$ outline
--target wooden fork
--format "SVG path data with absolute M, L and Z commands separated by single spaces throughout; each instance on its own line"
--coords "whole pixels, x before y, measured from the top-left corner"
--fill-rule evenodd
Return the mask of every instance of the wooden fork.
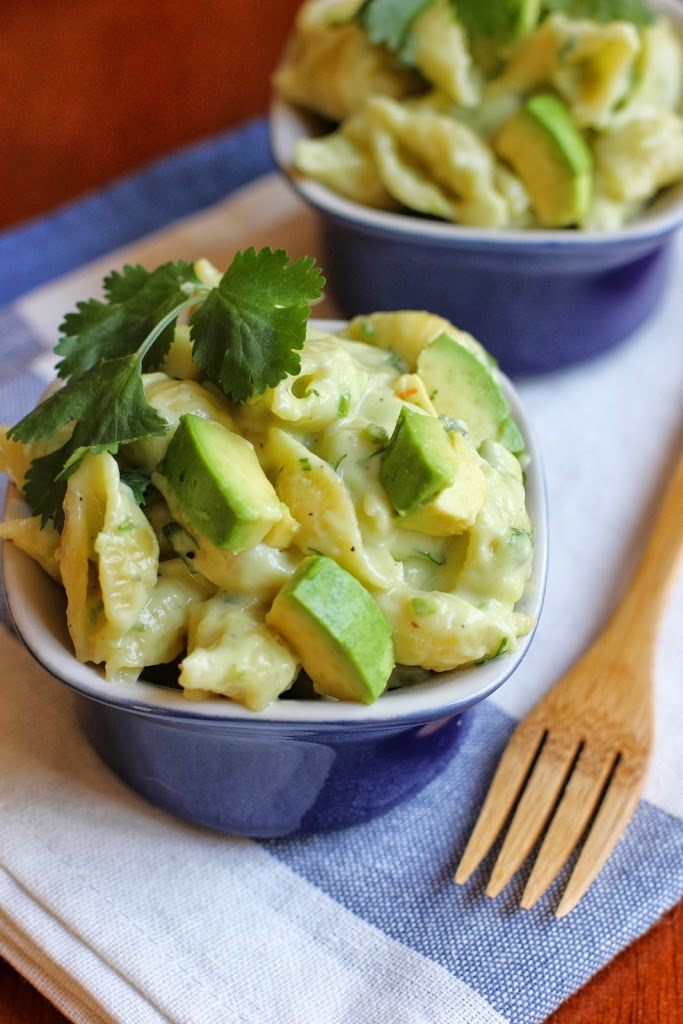
M 481 811 L 455 874 L 455 882 L 463 884 L 486 856 L 516 806 L 488 884 L 486 894 L 494 898 L 515 874 L 544 830 L 549 825 L 522 897 L 521 906 L 528 909 L 544 894 L 588 828 L 585 841 L 555 914 L 561 918 L 573 909 L 601 869 L 633 813 L 644 784 L 653 744 L 653 667 L 658 624 L 683 540 L 683 452 L 672 476 L 642 558 L 629 587 L 604 631 L 571 669 L 517 726 L 503 753 Z

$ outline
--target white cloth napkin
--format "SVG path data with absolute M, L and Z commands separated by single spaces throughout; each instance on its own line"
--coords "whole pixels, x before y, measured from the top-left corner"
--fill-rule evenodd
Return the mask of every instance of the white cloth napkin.
M 334 835 L 266 844 L 217 835 L 175 820 L 145 803 L 104 768 L 77 729 L 69 692 L 38 668 L 16 641 L 3 633 L 0 659 L 0 951 L 73 1021 L 130 1024 L 381 1024 L 479 1024 L 539 1021 L 683 895 L 683 793 L 680 786 L 683 721 L 683 582 L 679 575 L 661 631 L 657 667 L 657 745 L 644 801 L 605 869 L 578 908 L 561 923 L 552 918 L 557 892 L 528 913 L 518 909 L 522 877 L 494 902 L 485 898 L 482 872 L 462 889 L 451 884 L 452 873 L 498 755 L 514 723 L 578 655 L 605 619 L 634 566 L 668 469 L 680 444 L 683 407 L 683 245 L 679 244 L 667 296 L 651 322 L 621 347 L 590 364 L 520 384 L 544 451 L 551 509 L 551 563 L 546 604 L 534 643 L 519 673 L 477 711 L 466 743 L 445 772 L 417 797 L 379 820 Z M 57 324 L 75 301 L 95 293 L 103 271 L 133 258 L 146 262 L 205 254 L 224 265 L 235 248 L 249 244 L 285 245 L 292 256 L 317 252 L 313 220 L 281 183 L 269 177 L 219 206 L 28 296 L 0 314 L 0 347 L 9 354 L 0 388 L 0 421 L 13 421 L 31 406 L 50 374 Z

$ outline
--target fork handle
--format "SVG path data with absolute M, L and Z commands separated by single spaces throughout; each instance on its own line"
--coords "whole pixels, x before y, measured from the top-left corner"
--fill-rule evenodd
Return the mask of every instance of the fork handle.
M 682 449 L 659 508 L 644 551 L 635 573 L 619 606 L 613 616 L 608 627 L 611 632 L 618 632 L 625 638 L 634 636 L 632 631 L 636 631 L 640 641 L 654 645 L 660 615 L 669 587 L 673 581 L 683 545 L 683 453 Z

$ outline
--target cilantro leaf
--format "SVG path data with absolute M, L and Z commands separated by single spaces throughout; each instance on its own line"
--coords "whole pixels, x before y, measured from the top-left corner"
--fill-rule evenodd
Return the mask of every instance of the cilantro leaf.
M 55 348 L 56 353 L 63 357 L 57 368 L 60 377 L 79 377 L 102 360 L 108 360 L 134 353 L 159 321 L 174 308 L 187 298 L 193 287 L 199 285 L 192 264 L 184 261 L 168 262 L 150 273 L 140 265 L 124 267 L 122 272 L 113 272 L 104 281 L 106 303 L 93 299 L 77 304 L 78 312 L 67 314 L 60 328 L 63 336 Z M 159 366 L 172 341 L 173 324 L 166 328 L 147 360 L 146 369 Z
M 61 533 L 64 521 L 63 504 L 67 486 L 66 479 L 58 479 L 66 457 L 64 447 L 32 461 L 24 481 L 24 496 L 35 514 L 41 514 L 43 527 L 50 518 L 54 521 L 55 528 Z
M 127 485 L 131 490 L 136 503 L 140 506 L 144 506 L 145 500 L 146 492 L 151 484 L 150 474 L 142 469 L 121 469 L 120 474 L 121 482 Z
M 67 479 L 87 452 L 116 454 L 120 445 L 166 432 L 168 422 L 146 402 L 141 372 L 160 363 L 168 348 L 176 321 L 182 310 L 196 307 L 189 324 L 196 362 L 225 393 L 239 402 L 278 383 L 289 373 L 298 373 L 311 301 L 320 297 L 324 280 L 313 259 L 305 256 L 289 265 L 286 251 L 265 249 L 257 254 L 253 248 L 237 255 L 215 289 L 199 279 L 192 264 L 182 261 L 166 264 L 150 272 L 136 265 L 111 274 L 104 280 L 105 303 L 92 299 L 77 306 L 78 312 L 67 315 L 56 350 L 63 358 L 58 371 L 68 382 L 7 432 L 10 438 L 24 443 L 52 438 L 71 425 L 71 436 L 58 450 L 34 460 L 26 476 L 24 494 L 36 513 L 54 520 L 58 530 L 64 525 L 62 505 Z M 145 481 L 133 473 L 127 477 L 139 500 L 144 500 Z
M 414 20 L 435 1 L 433 0 L 366 0 L 359 12 L 359 19 L 371 42 L 376 45 L 384 45 L 406 62 L 410 62 L 410 29 Z
M 68 441 L 57 450 L 33 461 L 27 474 L 24 491 L 28 502 L 36 513 L 41 513 L 44 519 L 53 518 L 59 530 L 63 522 L 62 504 L 67 478 L 88 450 L 96 454 L 107 451 L 115 453 L 120 445 L 145 437 L 163 434 L 167 428 L 167 421 L 147 403 L 140 374 L 140 364 L 136 354 L 97 364 L 67 384 L 42 403 L 8 432 L 10 439 L 26 442 L 50 437 L 74 421 L 74 429 Z
M 194 360 L 208 378 L 220 387 L 229 398 L 240 402 L 277 384 L 288 374 L 296 374 L 301 367 L 297 351 L 303 347 L 310 310 L 309 303 L 319 298 L 325 281 L 313 259 L 304 256 L 289 265 L 287 251 L 265 248 L 257 253 L 253 247 L 237 254 L 216 288 L 211 290 L 204 301 L 194 312 L 189 321 Z
M 588 18 L 602 23 L 617 20 L 628 21 L 641 26 L 650 24 L 656 20 L 656 13 L 650 9 L 646 0 L 546 0 L 545 6 L 550 13 L 561 13 L 570 18 Z

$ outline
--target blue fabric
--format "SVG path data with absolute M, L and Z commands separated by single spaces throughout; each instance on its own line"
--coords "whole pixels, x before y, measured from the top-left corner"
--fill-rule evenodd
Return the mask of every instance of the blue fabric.
M 0 305 L 49 280 L 153 231 L 222 199 L 232 191 L 273 168 L 265 118 L 257 118 L 236 129 L 179 151 L 47 215 L 0 234 Z
M 415 798 L 376 821 L 330 835 L 261 844 L 265 850 L 352 913 L 464 981 L 511 1024 L 539 1023 L 621 949 L 652 925 L 683 894 L 683 823 L 643 801 L 616 851 L 575 912 L 559 923 L 552 916 L 566 872 L 532 911 L 520 912 L 519 898 L 529 869 L 525 867 L 495 902 L 482 895 L 495 850 L 465 888 L 456 887 L 451 879 L 496 763 L 515 723 L 488 701 L 474 710 L 470 732 L 446 771 Z M 271 168 L 264 122 L 258 121 L 155 164 L 101 192 L 0 238 L 5 299 L 226 195 L 232 189 Z M 33 362 L 45 349 L 28 324 L 10 307 L 0 312 L 0 349 L 4 355 L 0 386 L 0 423 L 15 423 L 35 402 L 46 385 Z M 0 501 L 4 491 L 4 478 L 0 477 Z M 0 600 L 0 618 L 8 615 Z
M 520 913 L 519 903 L 530 868 L 528 863 L 495 901 L 483 894 L 500 842 L 465 887 L 455 886 L 452 879 L 498 760 L 513 729 L 513 720 L 487 701 L 474 710 L 470 730 L 447 770 L 413 799 L 376 821 L 335 834 L 270 843 L 271 852 L 347 908 L 387 934 L 432 959 L 481 994 L 510 1024 L 533 1024 L 543 1019 L 673 904 L 683 889 L 683 824 L 643 801 L 620 843 L 618 854 L 611 858 L 575 912 L 558 922 L 553 915 L 573 860 L 533 910 Z

